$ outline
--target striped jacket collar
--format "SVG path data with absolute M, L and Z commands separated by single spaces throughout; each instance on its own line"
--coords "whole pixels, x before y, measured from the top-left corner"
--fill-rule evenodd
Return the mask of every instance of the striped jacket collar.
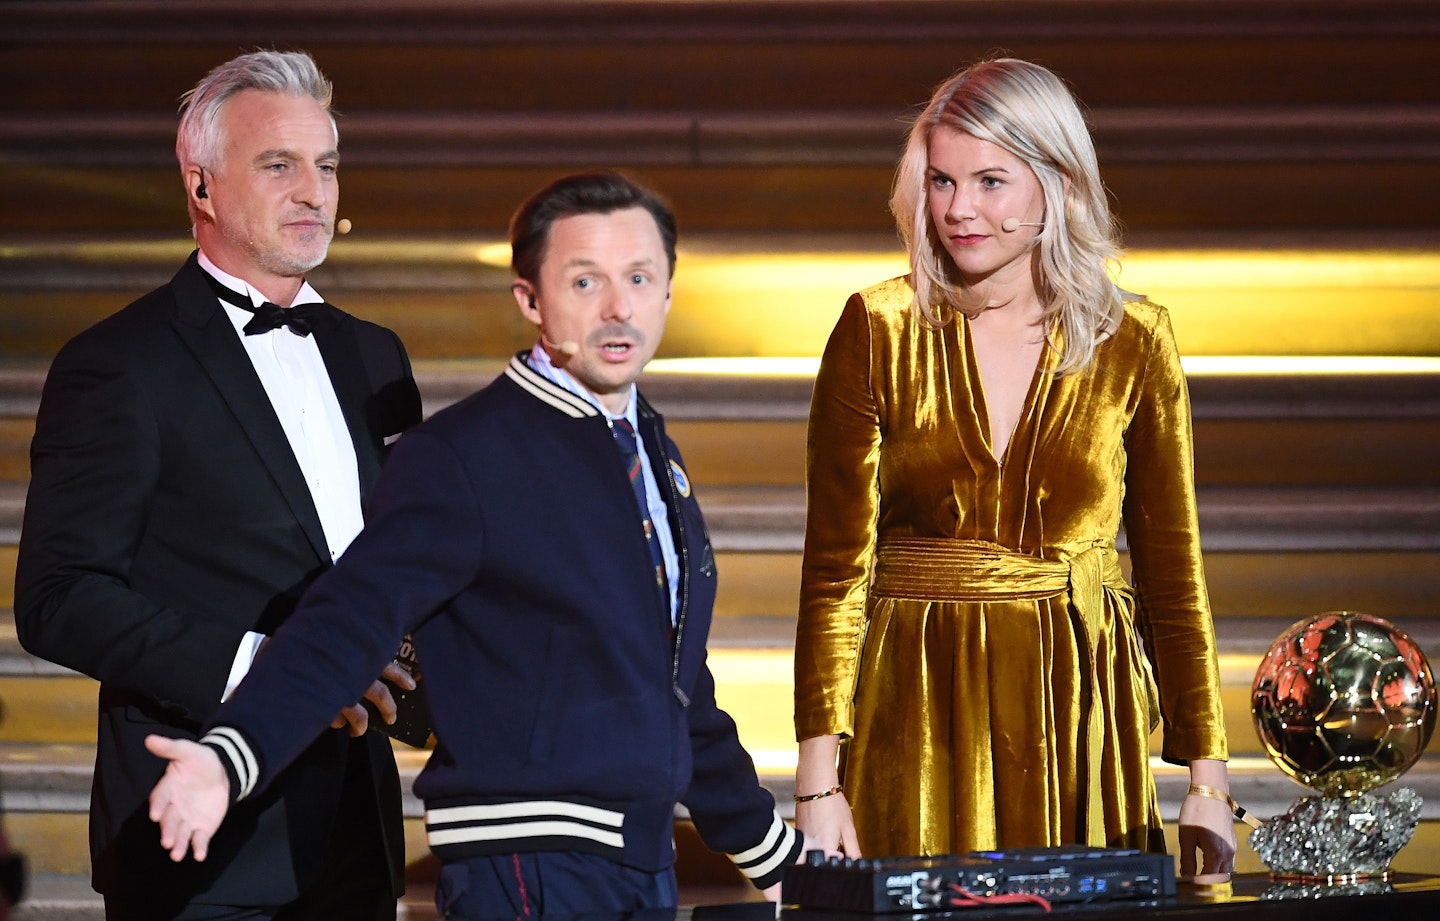
M 527 352 L 523 351 L 513 356 L 503 373 L 533 397 L 576 419 L 600 416 L 601 412 L 591 403 L 550 380 L 532 368 L 526 360 Z M 637 389 L 634 397 L 637 417 L 650 417 L 656 415 L 655 411 Z
M 593 417 L 600 415 L 599 410 L 587 401 L 549 380 L 529 366 L 523 352 L 513 356 L 505 371 L 505 375 L 534 397 L 573 418 Z

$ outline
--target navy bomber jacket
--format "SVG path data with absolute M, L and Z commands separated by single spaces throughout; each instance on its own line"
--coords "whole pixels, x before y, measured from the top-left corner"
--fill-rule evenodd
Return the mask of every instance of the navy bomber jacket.
M 683 574 L 676 626 L 661 601 L 629 479 L 604 417 L 591 405 L 545 379 L 517 356 L 498 380 L 413 429 L 398 442 L 375 489 L 365 529 L 331 571 L 316 582 L 201 739 L 221 752 L 236 798 L 254 795 L 380 673 L 407 632 L 414 636 L 438 743 L 414 788 L 425 804 L 429 845 L 441 860 L 521 851 L 574 850 L 599 854 L 653 872 L 673 864 L 672 818 L 676 802 L 685 804 L 704 842 L 731 857 L 759 889 L 777 882 L 803 846 L 801 836 L 780 818 L 727 714 L 717 707 L 705 649 L 716 588 L 714 553 L 678 449 L 664 433 L 663 419 L 640 398 L 640 433 L 666 499 Z

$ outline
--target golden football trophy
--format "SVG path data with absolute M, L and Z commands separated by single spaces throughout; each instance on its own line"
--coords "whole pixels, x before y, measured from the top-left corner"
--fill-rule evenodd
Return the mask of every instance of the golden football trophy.
M 1399 788 L 1382 797 L 1369 791 L 1398 778 L 1416 762 L 1429 742 L 1436 720 L 1436 695 L 1433 674 L 1424 654 L 1409 636 L 1383 619 L 1356 612 L 1329 612 L 1295 623 L 1274 642 L 1258 669 L 1252 689 L 1252 712 L 1259 737 L 1272 760 L 1288 775 L 1321 794 L 1299 798 L 1288 810 L 1252 833 L 1249 840 L 1277 882 L 1322 885 L 1387 882 L 1391 860 L 1410 839 L 1420 818 L 1421 798 L 1411 789 Z

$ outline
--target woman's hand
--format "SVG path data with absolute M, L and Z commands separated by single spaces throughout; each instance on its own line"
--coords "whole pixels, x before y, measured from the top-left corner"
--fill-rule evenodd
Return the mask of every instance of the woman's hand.
M 1233 870 L 1237 846 L 1234 823 L 1235 817 L 1228 802 L 1189 792 L 1182 803 L 1179 818 L 1180 876 L 1199 884 L 1214 884 L 1228 881 Z M 1191 784 L 1213 789 L 1228 796 L 1228 776 L 1224 762 L 1209 760 L 1196 760 L 1191 763 Z M 1201 856 L 1197 862 L 1196 850 Z
M 807 847 L 823 849 L 828 856 L 861 857 L 850 807 L 840 787 L 837 768 L 839 736 L 833 734 L 800 741 L 796 775 L 796 827 L 807 837 Z M 838 791 L 820 797 L 808 798 L 831 790 Z
M 807 845 L 822 850 L 829 856 L 863 857 L 859 848 L 850 807 L 842 792 L 819 799 L 795 804 L 796 827 L 806 836 Z

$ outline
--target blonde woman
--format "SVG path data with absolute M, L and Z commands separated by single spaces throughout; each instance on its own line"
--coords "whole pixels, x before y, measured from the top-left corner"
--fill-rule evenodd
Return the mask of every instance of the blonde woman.
M 962 853 L 977 849 L 1079 843 L 1165 850 L 1149 756 L 1152 727 L 1164 720 L 1163 757 L 1189 766 L 1192 785 L 1180 813 L 1181 874 L 1211 882 L 1232 869 L 1235 850 L 1215 645 L 1199 550 L 1188 395 L 1165 310 L 1115 287 L 1106 269 L 1119 250 L 1088 131 L 1074 98 L 1054 73 L 1028 62 L 1000 58 L 972 66 L 943 83 L 913 127 L 890 201 L 913 271 L 850 298 L 824 352 L 810 416 L 807 527 L 796 650 L 797 822 L 827 850 L 855 856 Z M 1115 541 L 1124 520 L 1135 585 L 1123 579 Z

